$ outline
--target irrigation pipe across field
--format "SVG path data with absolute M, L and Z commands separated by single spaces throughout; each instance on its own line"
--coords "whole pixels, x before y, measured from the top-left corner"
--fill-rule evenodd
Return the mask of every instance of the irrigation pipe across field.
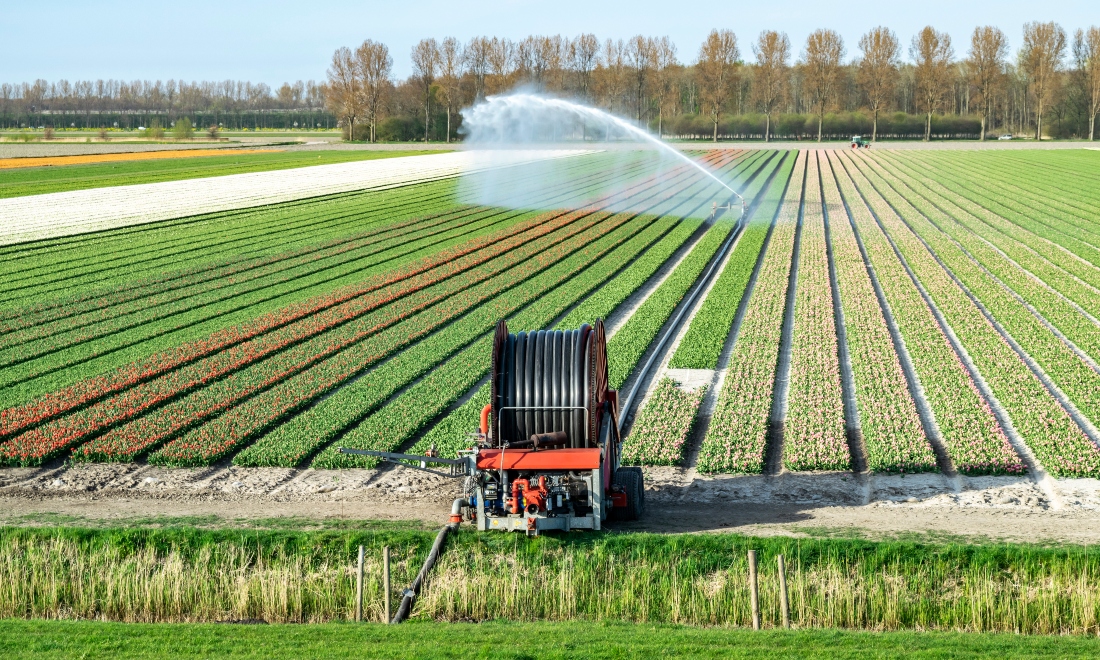
M 749 212 L 743 210 L 742 214 L 738 221 L 738 227 L 730 233 L 719 252 L 712 257 L 710 264 L 687 298 L 680 303 L 680 310 L 659 340 L 648 359 L 636 376 L 634 384 L 620 411 L 618 422 L 618 428 L 620 434 L 635 399 L 645 380 L 645 377 L 656 361 L 661 358 L 663 349 L 670 337 L 674 335 L 683 318 L 693 307 L 694 302 L 699 293 L 705 289 L 721 263 L 730 247 L 745 228 Z M 719 215 L 715 215 L 714 220 L 718 219 Z

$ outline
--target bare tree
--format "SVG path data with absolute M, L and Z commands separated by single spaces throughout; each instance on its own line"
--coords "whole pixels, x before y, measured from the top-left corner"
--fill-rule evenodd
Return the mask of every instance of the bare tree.
M 620 100 L 626 83 L 625 76 L 625 56 L 626 46 L 621 39 L 617 40 L 607 39 L 605 42 L 599 58 L 598 73 L 602 94 L 606 101 L 608 110 L 614 113 L 616 102 Z
M 763 108 L 766 118 L 764 137 L 765 142 L 770 141 L 770 127 L 772 116 L 785 97 L 789 73 L 790 43 L 786 34 L 774 31 L 762 31 L 752 49 L 757 59 L 752 88 L 753 99 Z
M 448 37 L 441 42 L 440 51 L 440 88 L 446 109 L 446 134 L 445 141 L 449 144 L 451 135 L 451 120 L 454 109 L 461 101 L 461 94 L 460 77 L 463 58 L 462 47 L 456 38 Z
M 534 37 L 533 43 L 533 52 L 531 72 L 537 91 L 545 91 L 553 86 L 555 78 L 562 68 L 562 56 L 563 40 L 560 35 Z
M 556 91 L 565 92 L 568 88 L 568 76 L 570 68 L 571 48 L 571 40 L 567 37 L 556 35 L 546 38 L 543 45 L 546 50 L 550 79 Z
M 673 80 L 672 75 L 678 66 L 676 47 L 674 43 L 666 36 L 653 40 L 655 75 L 654 95 L 657 103 L 658 115 L 658 136 L 663 138 L 663 122 L 664 110 L 671 96 Z
M 463 66 L 473 79 L 474 85 L 474 100 L 479 100 L 485 97 L 485 81 L 489 67 L 489 56 L 491 49 L 491 41 L 485 37 L 473 37 L 463 51 Z
M 1066 46 L 1066 34 L 1060 26 L 1053 22 L 1044 23 L 1030 22 L 1024 25 L 1024 39 L 1019 56 L 1021 67 L 1032 82 L 1032 87 L 1036 102 L 1036 139 L 1041 141 L 1042 129 L 1042 117 L 1047 103 L 1050 99 L 1057 83 L 1057 77 L 1061 70 Z
M 930 140 L 931 118 L 939 108 L 951 86 L 951 65 L 954 54 L 950 37 L 947 33 L 936 31 L 932 26 L 927 26 L 911 39 L 910 54 L 915 63 L 914 75 L 918 101 L 926 116 L 925 142 Z
M 342 47 L 335 51 L 327 73 L 328 79 L 326 86 L 326 104 L 330 111 L 348 126 L 348 140 L 354 140 L 354 125 L 363 110 L 356 61 L 350 49 Z
M 488 58 L 489 67 L 492 74 L 492 92 L 497 93 L 505 90 L 508 86 L 516 65 L 516 46 L 507 38 L 501 39 L 494 36 L 489 43 Z
M 428 143 L 429 137 L 431 88 L 437 75 L 437 71 L 441 64 L 441 56 L 438 43 L 434 38 L 423 39 L 412 49 L 411 58 L 414 76 L 418 79 L 422 87 L 424 96 L 425 124 L 424 141 Z
M 971 46 L 966 63 L 967 72 L 971 83 L 977 96 L 971 100 L 982 109 L 980 141 L 986 140 L 987 126 L 993 103 L 1004 81 L 1006 60 L 1008 51 L 1007 39 L 1000 29 L 991 26 L 975 27 L 972 35 Z
M 581 34 L 570 43 L 570 65 L 578 78 L 578 86 L 580 90 L 582 100 L 589 101 L 592 72 L 596 66 L 599 49 L 599 43 L 594 34 Z
M 818 125 L 817 142 L 822 141 L 822 128 L 825 111 L 832 99 L 840 77 L 841 61 L 844 55 L 844 47 L 842 37 L 833 30 L 819 29 L 809 35 L 800 66 L 803 73 L 804 85 L 810 97 L 812 106 L 817 109 Z
M 369 142 L 376 142 L 376 127 L 381 111 L 385 94 L 390 83 L 392 68 L 392 58 L 386 45 L 368 39 L 356 50 L 356 67 L 361 83 L 362 102 L 370 127 Z
M 893 96 L 897 80 L 900 48 L 898 38 L 889 28 L 879 26 L 873 29 L 861 37 L 859 45 L 862 52 L 857 71 L 857 84 L 867 98 L 869 106 L 873 114 L 872 142 L 877 141 L 877 124 L 880 111 L 889 103 Z
M 1095 135 L 1095 119 L 1100 110 L 1100 27 L 1092 26 L 1086 32 L 1080 29 L 1076 31 L 1073 48 L 1074 56 L 1081 79 L 1089 116 L 1089 140 L 1093 142 Z
M 642 35 L 636 35 L 627 42 L 626 55 L 626 62 L 632 76 L 632 93 L 635 110 L 635 121 L 640 124 L 643 120 L 643 116 L 647 102 L 647 93 L 655 63 L 655 54 L 652 40 Z
M 541 76 L 541 71 L 537 75 L 536 70 L 541 67 L 536 61 L 538 54 L 537 37 L 530 36 L 514 44 L 514 50 L 512 56 L 515 72 L 522 83 L 533 83 L 538 90 L 538 82 L 535 75 Z
M 701 100 L 711 119 L 713 127 L 712 140 L 717 143 L 718 124 L 721 112 L 729 97 L 736 74 L 736 68 L 740 55 L 735 34 L 729 30 L 712 30 L 700 48 L 696 69 L 696 76 L 699 81 L 699 92 Z

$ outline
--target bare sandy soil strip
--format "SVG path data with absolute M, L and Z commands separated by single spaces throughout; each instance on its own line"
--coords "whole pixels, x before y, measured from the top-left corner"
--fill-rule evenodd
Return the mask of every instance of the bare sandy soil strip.
M 670 533 L 730 531 L 761 535 L 839 535 L 876 538 L 907 536 L 1035 542 L 1100 543 L 1100 480 L 1059 481 L 1062 506 L 1057 510 L 1039 487 L 1028 479 L 1011 477 L 947 478 L 940 474 L 892 476 L 829 473 L 706 477 L 680 468 L 645 468 L 648 510 L 643 520 L 616 529 Z M 407 520 L 444 523 L 452 500 L 460 494 L 461 482 L 398 468 L 331 471 L 221 466 L 191 469 L 166 469 L 136 464 L 94 464 L 66 466 L 59 463 L 45 468 L 0 468 L 0 524 L 23 524 L 80 518 L 121 523 L 160 517 L 204 517 L 233 525 L 283 516 L 307 520 Z
M 0 158 L 0 170 L 49 166 L 58 166 L 146 160 L 187 158 L 226 155 L 226 151 L 222 149 L 175 149 L 171 150 L 119 153 L 93 154 L 61 156 Z M 267 153 L 274 153 L 282 150 L 276 149 L 241 149 L 232 151 L 232 155 Z

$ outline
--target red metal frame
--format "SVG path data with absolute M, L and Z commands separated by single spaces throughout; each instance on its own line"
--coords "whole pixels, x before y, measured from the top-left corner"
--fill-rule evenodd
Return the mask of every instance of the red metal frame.
M 478 454 L 476 467 L 480 470 L 519 470 L 528 471 L 551 470 L 591 470 L 600 468 L 601 448 L 564 448 L 548 450 L 512 449 L 508 450 L 492 449 L 483 449 Z

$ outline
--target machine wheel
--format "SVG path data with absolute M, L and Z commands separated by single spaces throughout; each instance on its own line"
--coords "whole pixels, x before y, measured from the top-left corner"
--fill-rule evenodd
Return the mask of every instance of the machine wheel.
M 640 467 L 621 467 L 615 473 L 613 483 L 621 488 L 627 494 L 627 506 L 623 508 L 613 508 L 611 512 L 614 520 L 621 521 L 636 521 L 643 515 L 645 506 L 643 475 Z
M 639 518 L 644 515 L 646 506 L 645 500 L 644 479 L 642 468 L 638 466 L 634 466 L 626 468 L 637 473 L 638 487 L 638 496 L 637 500 L 639 504 L 638 509 Z

